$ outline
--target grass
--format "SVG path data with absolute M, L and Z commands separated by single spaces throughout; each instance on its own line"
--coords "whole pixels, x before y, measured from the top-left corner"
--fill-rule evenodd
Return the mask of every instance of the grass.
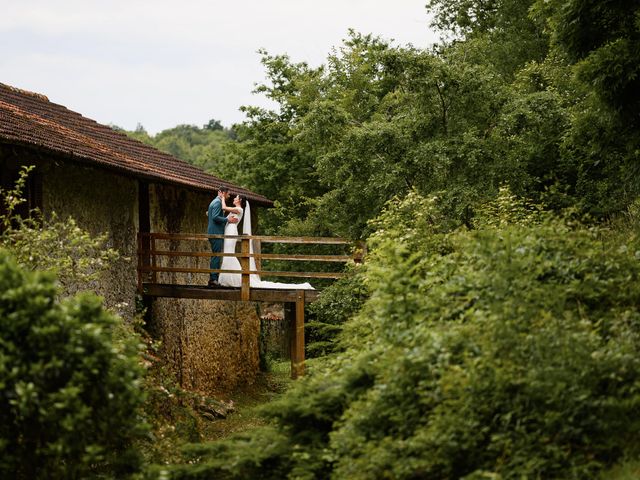
M 640 479 L 640 460 L 630 460 L 632 461 L 627 461 L 620 464 L 610 470 L 603 472 L 600 477 L 601 480 L 636 480 Z
M 221 440 L 233 434 L 249 430 L 255 427 L 265 425 L 265 421 L 259 416 L 259 410 L 261 406 L 276 398 L 286 391 L 293 381 L 290 377 L 290 362 L 286 361 L 270 362 L 270 371 L 261 374 L 255 383 L 231 394 L 229 399 L 234 402 L 235 410 L 225 418 L 209 422 L 203 422 L 201 426 L 201 433 L 204 441 Z
M 146 387 L 148 395 L 144 410 L 146 419 L 151 427 L 149 438 L 139 445 L 146 462 L 150 464 L 174 464 L 184 462 L 182 447 L 187 444 L 221 440 L 233 435 L 266 424 L 257 411 L 260 407 L 284 393 L 294 381 L 290 379 L 290 361 L 270 361 L 269 371 L 259 374 L 254 383 L 229 394 L 224 399 L 225 403 L 233 402 L 234 410 L 224 418 L 209 420 L 200 414 L 194 406 L 203 399 L 200 395 L 180 389 L 172 375 L 166 371 L 161 362 L 155 363 L 146 378 Z

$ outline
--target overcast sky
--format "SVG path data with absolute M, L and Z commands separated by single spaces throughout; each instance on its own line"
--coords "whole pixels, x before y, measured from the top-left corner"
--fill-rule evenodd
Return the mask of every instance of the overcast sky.
M 339 45 L 350 28 L 419 47 L 430 46 L 438 38 L 429 28 L 423 0 L 82 0 L 0 0 L 0 82 L 47 95 L 49 99 L 102 123 L 112 123 L 132 131 L 139 122 L 152 134 L 179 124 L 203 125 L 214 117 L 227 126 L 245 119 L 238 109 L 242 105 L 268 105 L 264 99 L 251 93 L 255 84 L 264 81 L 264 72 L 257 50 L 263 47 L 273 54 L 287 53 L 294 61 L 305 61 L 315 66 L 323 63 L 332 47 Z

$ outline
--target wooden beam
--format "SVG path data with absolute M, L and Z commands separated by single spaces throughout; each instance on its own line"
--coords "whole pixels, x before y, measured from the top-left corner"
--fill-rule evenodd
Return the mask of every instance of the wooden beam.
M 295 316 L 293 341 L 292 350 L 292 378 L 297 378 L 304 375 L 304 369 L 305 353 L 304 349 L 305 345 L 304 334 L 304 327 L 305 323 L 304 319 L 305 295 L 305 290 L 298 290 L 296 293 Z
M 241 251 L 243 255 L 239 259 L 240 263 L 242 272 L 241 279 L 241 299 L 244 301 L 248 301 L 250 297 L 250 267 L 249 260 L 248 256 L 250 252 L 250 239 L 244 237 L 241 241 Z
M 284 304 L 284 319 L 285 323 L 289 328 L 289 338 L 290 366 L 290 375 L 292 379 L 296 378 L 297 353 L 296 348 L 296 305 L 295 300 Z
M 138 255 L 137 276 L 137 292 L 142 295 L 143 289 L 143 280 L 142 276 L 143 274 L 142 270 L 143 264 L 143 257 L 140 255 Z M 138 249 L 142 251 L 142 238 L 139 234 L 137 235 Z
M 161 240 L 184 240 L 205 241 L 211 238 L 233 238 L 240 239 L 244 238 L 253 239 L 258 239 L 265 243 L 305 244 L 345 245 L 350 244 L 350 241 L 342 238 L 320 237 L 295 237 L 273 236 L 241 235 L 234 236 L 228 235 L 188 234 L 159 233 L 155 232 L 149 233 L 141 232 L 141 235 Z
M 258 239 L 252 239 L 253 245 L 253 250 L 254 254 L 252 256 L 254 257 L 256 269 L 258 270 L 262 270 L 262 245 L 260 240 Z
M 189 285 L 155 284 L 145 283 L 143 286 L 143 295 L 150 297 L 187 298 L 194 299 L 222 300 L 241 301 L 241 293 L 240 289 L 235 288 L 209 288 L 203 285 Z M 263 289 L 251 288 L 249 301 L 263 302 L 292 303 L 297 302 L 297 290 L 271 289 Z M 320 292 L 313 290 L 306 290 L 304 298 L 305 302 L 310 303 L 318 299 Z
M 147 250 L 137 252 L 142 255 L 148 254 L 153 255 L 175 257 L 175 256 L 182 257 L 216 257 L 240 257 L 240 254 L 236 253 L 213 252 L 199 251 L 177 251 L 159 250 L 155 251 Z
M 304 261 L 339 262 L 348 262 L 352 260 L 356 260 L 358 257 L 347 255 L 314 255 L 292 254 L 265 254 L 257 253 L 251 254 L 247 253 L 247 255 L 235 253 L 223 253 L 183 251 L 177 251 L 159 250 L 155 251 L 145 250 L 139 250 L 139 255 L 153 255 L 175 257 L 210 257 L 214 256 L 225 257 L 236 257 L 241 258 L 244 256 L 251 257 L 256 259 L 256 263 L 260 260 L 281 260 Z
M 312 278 L 342 278 L 345 274 L 336 272 L 295 272 L 254 270 L 250 270 L 248 274 L 255 274 L 267 276 L 291 277 Z M 175 267 L 143 267 L 142 271 L 177 273 L 208 273 L 212 272 L 225 273 L 240 273 L 236 270 L 225 270 L 219 269 L 197 268 Z
M 157 282 L 157 263 L 156 256 L 151 256 L 151 266 L 149 271 L 151 272 L 151 280 L 154 284 L 155 283 Z M 151 250 L 155 250 L 156 248 L 155 239 L 154 237 L 150 237 L 150 246 Z

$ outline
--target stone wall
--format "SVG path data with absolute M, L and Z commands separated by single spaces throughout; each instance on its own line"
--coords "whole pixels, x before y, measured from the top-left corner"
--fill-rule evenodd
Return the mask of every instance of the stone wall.
M 137 271 L 136 240 L 138 220 L 138 199 L 137 180 L 129 178 L 100 169 L 85 167 L 70 162 L 40 162 L 37 168 L 43 177 L 42 194 L 42 208 L 45 215 L 50 215 L 53 211 L 61 218 L 73 217 L 77 221 L 79 226 L 95 235 L 106 233 L 108 237 L 108 247 L 118 250 L 122 257 L 104 276 L 100 282 L 90 285 L 91 289 L 105 298 L 105 304 L 130 318 L 135 314 L 135 302 Z
M 260 330 L 260 323 L 255 304 L 247 302 L 239 302 L 160 298 L 154 300 L 152 310 L 154 334 L 162 341 L 162 356 L 166 359 L 178 382 L 185 388 L 208 394 L 227 392 L 241 385 L 252 384 L 259 369 L 258 341 Z
M 282 359 L 291 359 L 291 323 L 289 318 L 285 318 L 284 304 L 279 303 L 261 304 L 260 348 L 261 354 L 271 358 Z

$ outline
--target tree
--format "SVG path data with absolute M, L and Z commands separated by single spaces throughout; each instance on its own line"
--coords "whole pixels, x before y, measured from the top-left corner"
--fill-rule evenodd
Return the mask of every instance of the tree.
M 145 132 L 125 132 L 131 137 L 187 162 L 197 166 L 210 173 L 223 177 L 228 180 L 233 180 L 233 177 L 226 176 L 226 172 L 220 172 L 224 167 L 226 153 L 224 148 L 233 138 L 236 132 L 224 129 L 218 120 L 212 120 L 201 128 L 194 125 L 177 125 L 176 127 L 164 130 L 152 137 Z
M 632 121 L 636 128 L 640 127 L 640 58 L 640 7 L 637 3 L 618 0 L 603 2 L 592 0 L 580 0 L 543 2 L 538 0 L 535 6 L 535 11 L 539 17 L 545 20 L 552 35 L 553 42 L 566 53 L 570 62 L 576 63 L 578 76 L 592 88 L 602 100 L 619 112 L 625 122 Z
M 207 124 L 202 127 L 205 129 L 214 131 L 219 130 L 223 130 L 224 128 L 219 120 L 211 119 Z
M 469 45 L 478 44 L 478 51 L 487 63 L 494 64 L 497 71 L 510 78 L 530 60 L 542 61 L 548 50 L 548 37 L 545 33 L 540 22 L 528 15 L 534 0 L 428 0 L 427 9 L 433 16 L 432 27 L 442 32 L 446 36 L 457 41 L 462 40 Z

